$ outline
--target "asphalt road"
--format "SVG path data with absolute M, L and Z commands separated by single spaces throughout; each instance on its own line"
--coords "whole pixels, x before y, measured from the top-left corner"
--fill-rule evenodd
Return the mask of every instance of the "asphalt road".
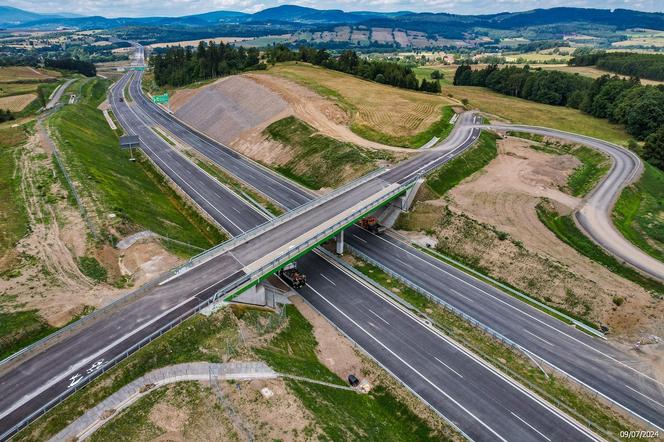
M 399 247 L 388 247 L 384 240 L 354 227 L 345 234 L 347 243 L 411 281 L 421 286 L 485 325 L 522 346 L 535 356 L 582 383 L 619 406 L 660 428 L 664 428 L 664 385 L 650 374 L 648 368 L 638 365 L 631 355 L 565 324 L 492 287 L 486 285 L 451 266 L 423 254 L 410 245 L 391 239 Z M 432 170 L 469 146 L 479 134 L 477 125 L 473 131 L 467 130 L 479 121 L 474 115 L 467 113 L 462 115 L 450 137 L 431 151 L 399 165 L 385 175 L 383 179 L 398 181 L 421 170 Z M 609 175 L 633 179 L 634 170 L 626 157 L 623 162 L 627 167 L 614 167 Z M 592 199 L 611 191 L 612 181 L 604 180 L 592 194 Z M 205 154 L 220 165 L 223 160 L 212 149 L 215 144 L 209 144 Z M 249 181 L 256 189 L 264 193 L 270 192 L 270 186 L 259 180 Z M 272 198 L 290 209 L 288 200 L 277 193 Z M 174 120 L 173 116 L 161 111 L 164 118 Z M 576 135 L 561 133 L 573 141 Z M 190 129 L 190 136 L 196 137 L 197 133 Z M 154 112 L 161 112 L 153 104 Z M 424 261 L 434 265 L 423 265 Z M 193 143 L 194 148 L 201 143 Z M 528 129 L 521 127 L 513 130 Z M 286 181 L 280 177 L 273 178 Z
M 152 123 L 150 119 L 143 115 L 141 109 L 134 106 L 129 106 L 128 100 L 120 101 L 127 81 L 133 74 L 129 74 L 116 83 L 109 92 L 109 100 L 120 123 L 125 129 L 128 134 L 137 134 L 140 138 L 143 152 L 183 191 L 199 206 L 222 228 L 232 236 L 236 236 L 265 221 L 265 217 L 252 206 L 248 205 L 232 191 L 212 178 L 187 158 L 177 152 L 150 127 L 158 126 Z
M 68 79 L 66 82 L 57 87 L 46 106 L 45 107 L 46 110 L 52 109 L 54 107 L 58 104 L 64 92 L 76 79 Z
M 617 231 L 611 220 L 613 207 L 615 202 L 624 188 L 638 178 L 643 169 L 643 165 L 639 157 L 634 153 L 624 148 L 602 140 L 552 129 L 520 125 L 492 125 L 487 128 L 504 131 L 510 130 L 530 133 L 557 138 L 591 147 L 604 153 L 611 157 L 613 161 L 612 167 L 603 180 L 584 200 L 582 205 L 575 213 L 576 220 L 586 235 L 603 248 L 621 260 L 650 276 L 664 282 L 664 263 L 647 254 L 626 239 Z
M 518 440 L 540 440 L 540 436 L 574 435 L 575 439 L 586 439 L 584 431 L 547 405 L 543 404 L 448 341 L 442 338 L 315 255 L 310 254 L 300 262 L 302 266 L 315 265 L 317 269 L 332 276 L 335 283 L 316 289 L 316 277 L 304 295 L 315 293 L 319 296 L 338 296 L 337 284 L 348 287 L 353 303 L 342 303 L 326 313 L 330 318 L 340 312 L 345 319 L 356 316 L 355 302 L 362 302 L 373 307 L 373 311 L 384 315 L 399 332 L 393 337 L 384 336 L 378 348 L 372 334 L 365 333 L 366 327 L 376 326 L 357 317 L 345 324 L 337 319 L 336 323 L 366 349 L 436 409 L 478 440 L 495 440 L 502 433 Z M 242 263 L 236 259 L 255 259 L 255 246 L 250 246 L 243 254 L 223 255 L 181 276 L 149 290 L 148 294 L 108 315 L 23 363 L 17 369 L 0 377 L 0 386 L 11 393 L 0 399 L 2 430 L 60 393 L 74 387 L 87 372 L 94 374 L 108 361 L 121 354 L 126 348 L 171 319 L 181 316 L 198 303 L 209 298 L 220 287 L 242 275 Z M 414 347 L 406 342 L 425 342 L 441 345 L 435 352 L 436 360 L 414 351 Z M 187 167 L 185 163 L 175 162 L 169 166 L 177 170 Z M 114 101 L 117 114 L 122 115 L 128 111 Z M 207 184 L 201 182 L 192 185 L 199 194 Z M 439 382 L 447 382 L 451 372 L 455 377 L 444 390 Z M 453 362 L 458 369 L 469 370 L 460 376 L 452 366 Z M 323 312 L 330 306 L 326 304 L 316 306 Z M 373 193 L 377 189 L 369 187 L 361 192 Z M 316 298 L 311 298 L 312 305 L 316 303 Z

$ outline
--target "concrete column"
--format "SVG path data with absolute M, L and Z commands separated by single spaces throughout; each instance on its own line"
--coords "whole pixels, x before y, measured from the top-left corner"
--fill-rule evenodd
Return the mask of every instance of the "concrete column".
M 344 249 L 344 231 L 342 230 L 336 237 L 336 254 L 340 256 L 343 255 Z

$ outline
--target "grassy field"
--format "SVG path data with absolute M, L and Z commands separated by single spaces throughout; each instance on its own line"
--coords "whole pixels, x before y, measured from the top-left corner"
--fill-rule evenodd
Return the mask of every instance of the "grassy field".
M 96 79 L 82 85 L 83 96 L 79 103 L 66 106 L 51 118 L 50 125 L 73 177 L 78 183 L 79 191 L 92 200 L 97 202 L 96 212 L 99 220 L 108 220 L 108 213 L 114 213 L 119 220 L 113 227 L 122 235 L 145 229 L 203 248 L 219 243 L 225 239 L 224 235 L 208 222 L 173 190 L 145 157 L 140 156 L 137 162 L 128 161 L 129 153 L 120 149 L 117 134 L 110 129 L 101 112 L 96 107 L 105 97 L 108 82 Z
M 375 168 L 377 159 L 391 159 L 391 154 L 384 152 L 365 149 L 350 143 L 340 141 L 320 134 L 312 127 L 297 118 L 290 116 L 273 123 L 266 128 L 263 133 L 293 150 L 293 158 L 287 163 L 280 166 L 272 166 L 275 170 L 309 188 L 316 190 L 325 187 L 335 187 L 347 181 L 363 175 Z
M 27 134 L 24 127 L 0 129 L 0 263 L 7 252 L 13 248 L 18 240 L 24 236 L 29 230 L 29 225 L 23 202 L 20 197 L 19 184 L 20 177 L 15 173 L 21 145 L 27 140 Z M 6 270 L 0 266 L 0 272 Z
M 442 436 L 429 427 L 423 419 L 416 415 L 392 394 L 379 385 L 368 394 L 359 394 L 349 391 L 330 388 L 325 386 L 287 380 L 289 387 L 313 415 L 329 440 L 413 441 L 418 440 L 440 440 Z M 314 336 L 312 327 L 300 313 L 292 306 L 286 306 L 289 321 L 287 326 L 275 336 L 265 348 L 256 351 L 276 371 L 298 375 L 342 385 L 345 382 L 320 362 L 316 353 L 317 342 Z
M 2 306 L 0 306 L 0 360 L 14 353 L 24 347 L 54 332 L 57 328 L 48 325 L 42 318 L 36 310 L 28 310 L 16 312 L 2 312 Z
M 626 145 L 631 138 L 623 127 L 585 114 L 578 110 L 566 107 L 547 105 L 504 95 L 494 92 L 487 88 L 467 86 L 452 86 L 456 66 L 436 66 L 438 67 L 422 68 L 422 76 L 426 70 L 431 71 L 438 68 L 444 76 L 442 94 L 459 100 L 468 99 L 468 108 L 475 109 L 500 117 L 513 123 L 543 126 L 561 130 L 573 132 L 598 138 L 621 145 Z
M 644 162 L 645 170 L 638 182 L 624 189 L 616 203 L 613 214 L 614 223 L 623 236 L 647 253 L 659 260 L 664 262 L 664 172 Z
M 611 165 L 609 158 L 596 150 L 585 146 L 578 146 L 556 143 L 544 142 L 542 137 L 510 131 L 510 135 L 512 135 L 536 141 L 541 144 L 532 144 L 531 148 L 551 154 L 558 155 L 568 154 L 576 157 L 581 163 L 568 178 L 564 190 L 573 196 L 582 197 L 594 188 L 601 179 L 608 171 Z
M 664 285 L 646 277 L 637 271 L 628 266 L 621 264 L 616 258 L 608 254 L 580 231 L 574 222 L 573 218 L 569 215 L 561 215 L 550 209 L 544 204 L 540 203 L 537 207 L 537 213 L 540 220 L 561 240 L 576 250 L 581 254 L 597 262 L 613 272 L 639 285 L 660 297 L 664 295 Z
M 29 81 L 41 81 L 50 78 L 56 78 L 61 76 L 60 72 L 46 69 L 35 69 L 25 66 L 11 66 L 7 67 L 0 67 L 0 82 Z
M 407 147 L 419 147 L 437 133 L 442 133 L 443 124 L 435 129 L 431 127 L 440 122 L 447 122 L 443 108 L 453 103 L 445 97 L 402 89 L 360 79 L 347 74 L 301 63 L 284 63 L 269 69 L 268 74 L 277 75 L 298 82 L 335 101 L 351 115 L 351 129 L 365 138 L 382 143 Z M 423 135 L 427 130 L 431 131 Z
M 428 176 L 427 183 L 430 188 L 440 196 L 444 194 L 463 180 L 485 166 L 496 157 L 497 153 L 496 140 L 496 136 L 487 132 L 482 132 L 478 143 L 463 155 L 452 160 L 441 167 Z
M 376 267 L 360 260 L 355 260 L 354 267 L 364 274 L 392 292 L 396 296 L 408 302 L 420 312 L 425 312 L 435 325 L 446 334 L 480 356 L 486 361 L 536 392 L 549 401 L 556 400 L 555 405 L 561 402 L 581 416 L 594 422 L 615 435 L 631 426 L 621 416 L 599 400 L 584 392 L 580 392 L 576 386 L 571 386 L 556 376 L 545 377 L 538 367 L 517 351 L 501 343 L 421 294 L 399 282 Z

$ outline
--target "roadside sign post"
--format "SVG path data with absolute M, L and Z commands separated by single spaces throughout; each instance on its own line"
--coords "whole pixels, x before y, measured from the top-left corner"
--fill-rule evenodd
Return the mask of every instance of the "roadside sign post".
M 158 104 L 164 104 L 170 113 L 169 101 L 169 97 L 167 92 L 165 93 L 161 95 L 156 95 L 152 97 L 152 99 L 153 103 Z
M 136 135 L 125 135 L 120 137 L 120 147 L 123 149 L 129 149 L 130 153 L 130 161 L 137 161 L 133 156 L 133 148 L 138 148 L 140 145 L 140 138 Z

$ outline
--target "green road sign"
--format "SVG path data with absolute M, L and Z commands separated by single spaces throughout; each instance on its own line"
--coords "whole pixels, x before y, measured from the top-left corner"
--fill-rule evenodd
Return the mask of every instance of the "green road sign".
M 143 66 L 139 66 L 135 67 L 131 67 L 130 70 L 139 71 L 144 71 L 145 69 L 145 67 Z
M 168 102 L 168 93 L 166 93 L 162 95 L 156 95 L 152 97 L 152 101 L 156 104 L 167 104 Z

